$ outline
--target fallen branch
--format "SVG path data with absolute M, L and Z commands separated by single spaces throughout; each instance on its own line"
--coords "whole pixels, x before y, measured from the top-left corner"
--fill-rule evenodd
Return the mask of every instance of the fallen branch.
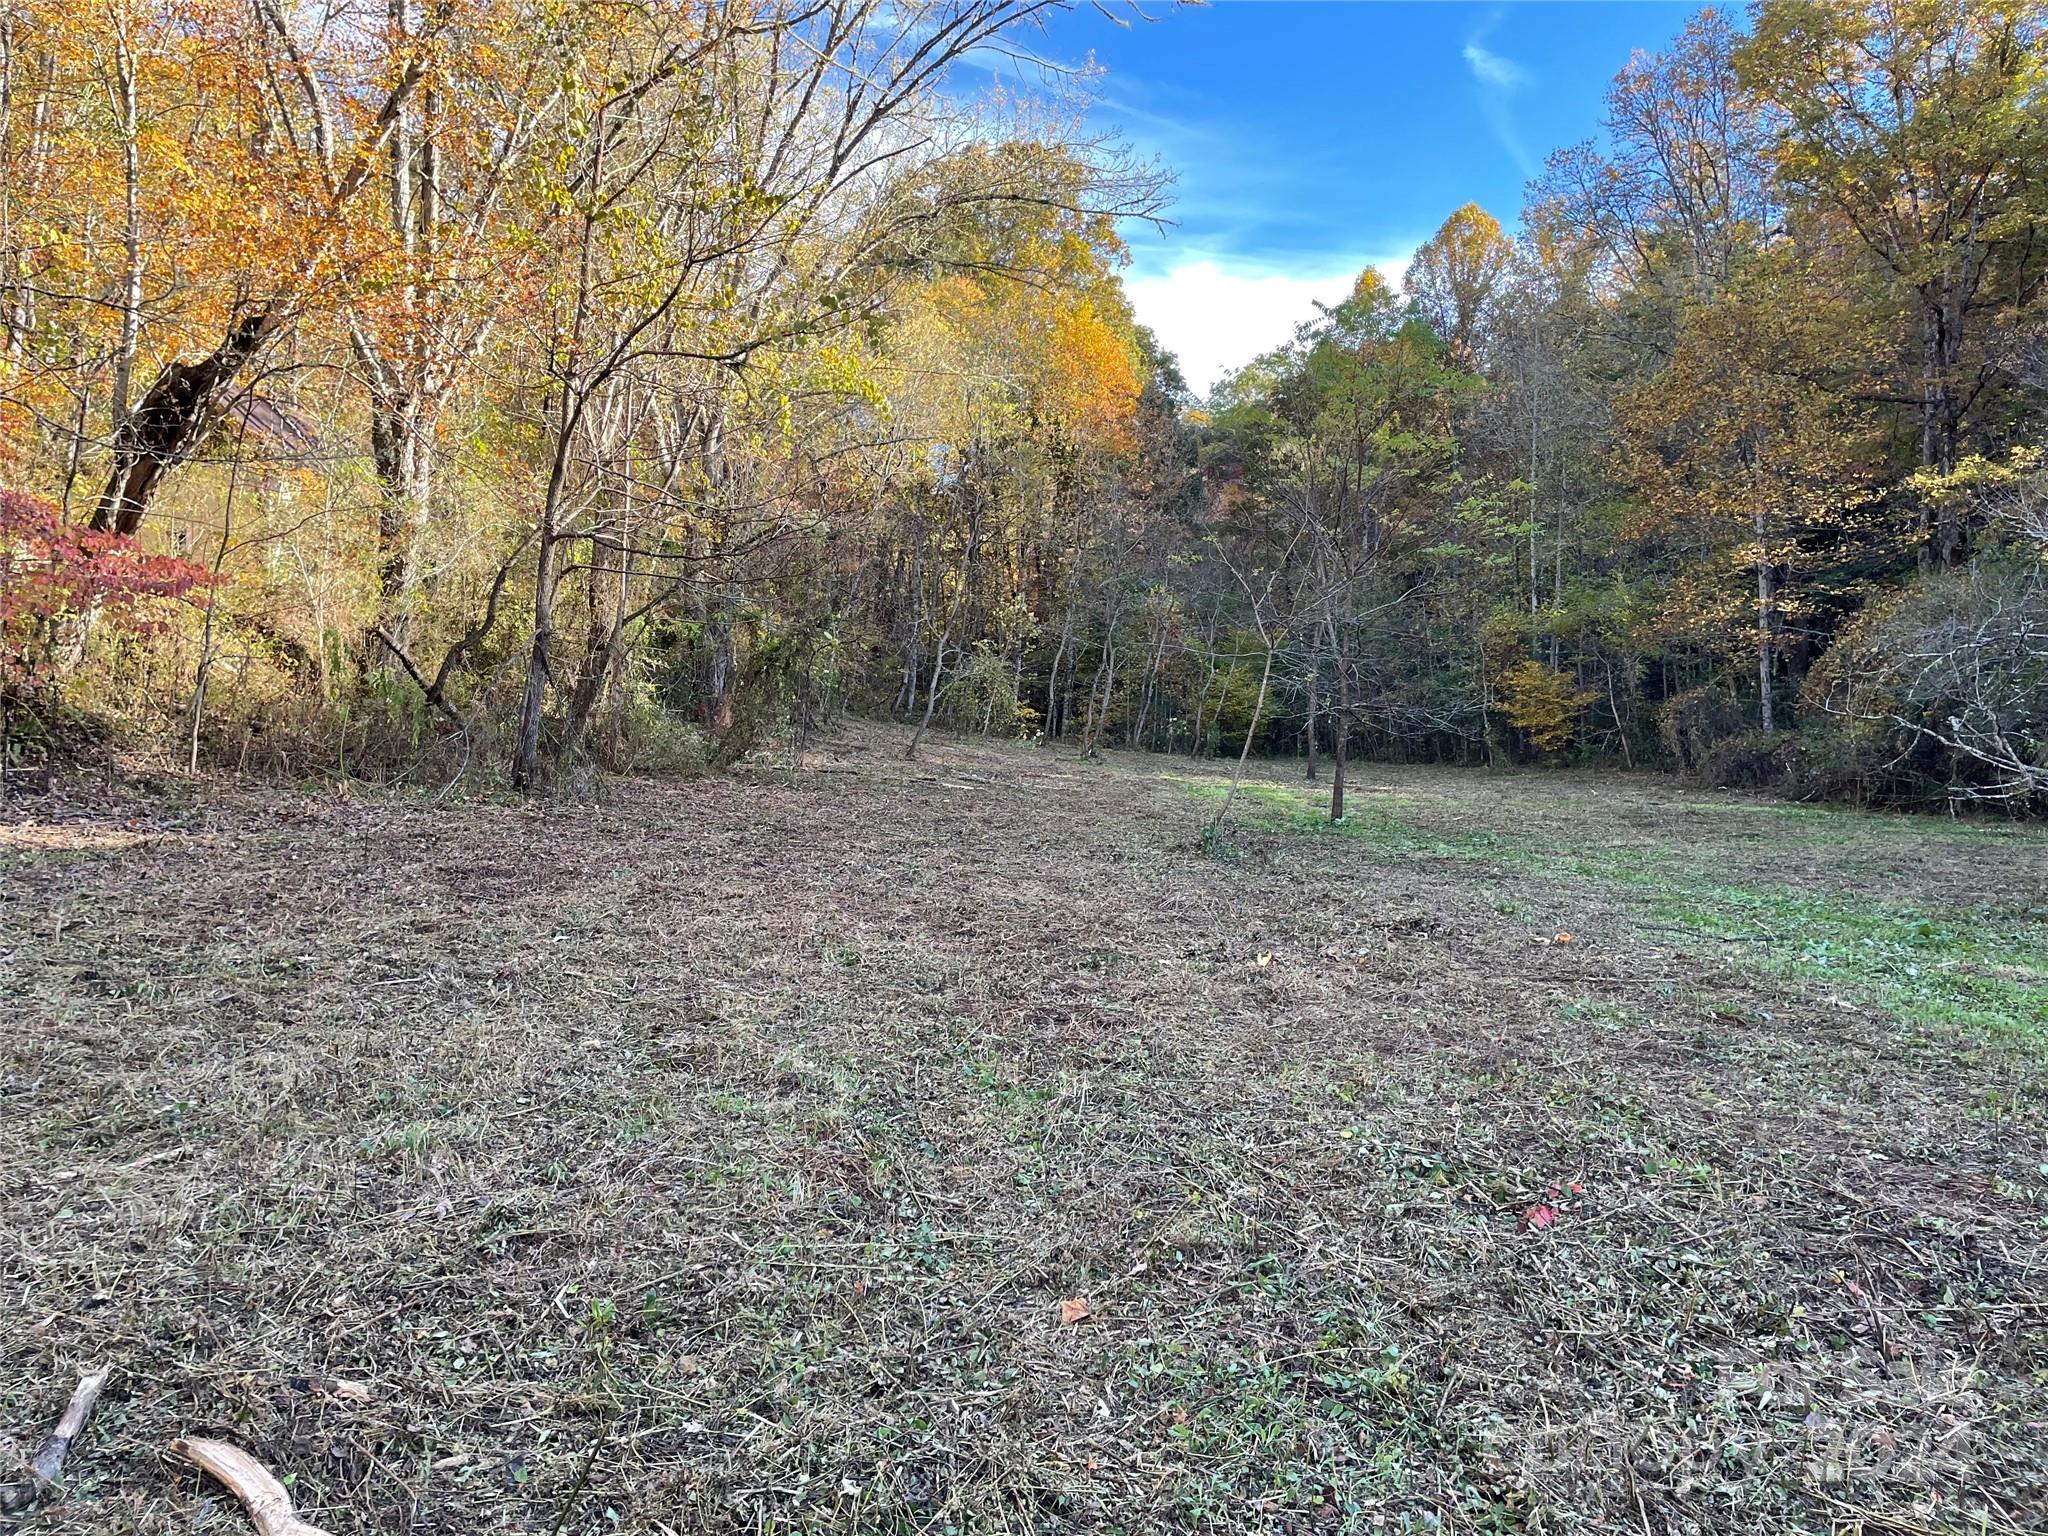
M 81 1378 L 59 1422 L 29 1465 L 28 1479 L 0 1486 L 0 1513 L 17 1513 L 45 1496 L 59 1480 L 71 1445 L 84 1426 L 108 1377 L 109 1368 L 104 1367 Z
M 446 699 L 447 687 L 456 669 L 466 655 L 487 637 L 497 621 L 499 603 L 512 570 L 522 552 L 532 540 L 538 528 L 528 528 L 500 566 L 489 590 L 484 615 L 460 636 L 444 655 L 433 678 L 427 679 L 414 661 L 382 626 L 373 627 L 368 633 L 383 645 L 432 704 L 466 733 L 466 724 Z
M 439 709 L 461 730 L 465 727 L 461 717 L 446 701 L 438 684 L 427 679 L 410 656 L 383 626 L 374 626 L 367 632 L 383 645 L 412 681 L 419 687 L 427 701 Z
M 324 1532 L 297 1517 L 284 1486 L 247 1452 L 229 1444 L 204 1438 L 187 1438 L 173 1443 L 172 1453 L 202 1468 L 230 1489 L 242 1503 L 261 1536 L 328 1536 Z

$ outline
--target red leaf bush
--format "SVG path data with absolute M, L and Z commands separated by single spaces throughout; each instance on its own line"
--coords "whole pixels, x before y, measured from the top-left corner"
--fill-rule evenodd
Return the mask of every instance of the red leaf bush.
M 147 551 L 136 538 L 66 523 L 53 503 L 23 492 L 0 490 L 0 682 L 27 690 L 45 682 L 59 628 L 65 621 L 90 615 L 133 631 L 150 629 L 155 621 L 150 609 L 159 602 L 193 601 L 213 585 L 213 574 L 195 562 Z

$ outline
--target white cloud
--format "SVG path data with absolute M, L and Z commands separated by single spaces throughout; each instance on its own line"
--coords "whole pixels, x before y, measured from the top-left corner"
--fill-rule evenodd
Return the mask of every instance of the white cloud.
M 1533 76 L 1522 65 L 1486 47 L 1483 38 L 1500 19 L 1497 12 L 1463 45 L 1463 58 L 1478 85 L 1481 111 L 1496 139 L 1514 161 L 1525 178 L 1535 176 L 1538 165 L 1524 143 L 1509 105 L 1510 99 L 1531 83 Z
M 1186 380 L 1198 396 L 1204 396 L 1216 382 L 1262 353 L 1290 340 L 1298 324 L 1314 318 L 1316 303 L 1334 304 L 1347 297 L 1360 270 L 1376 265 L 1389 282 L 1398 286 L 1409 260 L 1406 252 L 1397 256 L 1361 256 L 1345 263 L 1328 257 L 1285 270 L 1224 255 L 1196 253 L 1168 260 L 1160 271 L 1127 275 L 1125 283 L 1135 314 L 1179 360 Z
M 1503 91 L 1513 91 L 1528 83 L 1530 78 L 1528 71 L 1513 61 L 1493 52 L 1476 39 L 1467 42 L 1463 49 L 1463 55 L 1474 77 L 1482 84 Z

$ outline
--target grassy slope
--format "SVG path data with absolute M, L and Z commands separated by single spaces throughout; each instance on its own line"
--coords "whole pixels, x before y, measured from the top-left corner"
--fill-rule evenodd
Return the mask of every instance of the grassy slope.
M 2035 1031 L 2048 851 L 2038 834 L 1794 812 L 1628 780 L 1368 772 L 1349 828 L 1309 835 L 1298 788 L 1273 774 L 1226 865 L 1192 853 L 1201 810 L 1169 764 L 940 743 L 911 767 L 876 733 L 787 782 L 623 785 L 598 807 L 421 806 L 267 794 L 0 827 L 0 1295 L 0 1420 L 26 1440 L 55 1414 L 79 1364 L 111 1359 L 119 1371 L 48 1529 L 227 1531 L 241 1524 L 161 1454 L 180 1431 L 232 1437 L 291 1477 L 302 1504 L 331 1532 L 1069 1529 L 1763 1531 L 2027 1529 L 2047 1507 L 2048 1081 Z

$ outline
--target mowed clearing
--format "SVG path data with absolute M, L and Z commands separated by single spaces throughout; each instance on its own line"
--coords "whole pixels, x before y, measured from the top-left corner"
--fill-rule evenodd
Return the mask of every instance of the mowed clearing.
M 1647 779 L 1362 768 L 1348 825 L 1325 830 L 1295 772 L 1259 770 L 1225 859 L 1195 851 L 1224 776 L 1218 765 L 935 741 L 911 764 L 893 732 L 854 730 L 791 776 L 612 784 L 596 804 L 542 808 L 231 790 L 191 802 L 16 806 L 0 836 L 0 1429 L 33 1450 L 85 1366 L 116 1368 L 46 1531 L 243 1531 L 233 1500 L 165 1453 L 180 1433 L 234 1440 L 290 1480 L 302 1513 L 331 1533 L 1212 1530 L 1221 1531 L 2008 1532 L 2048 1522 L 2048 837 L 2039 831 L 1776 806 Z

